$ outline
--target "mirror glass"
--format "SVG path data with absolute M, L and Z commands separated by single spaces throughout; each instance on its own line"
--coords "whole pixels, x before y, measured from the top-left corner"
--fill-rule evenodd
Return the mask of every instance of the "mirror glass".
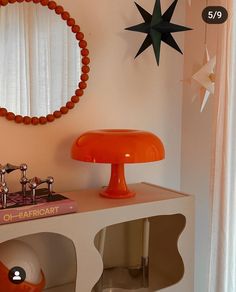
M 74 94 L 79 82 L 81 73 L 81 56 L 78 42 L 67 23 L 61 19 L 61 16 L 44 6 L 26 2 L 24 3 L 14 3 L 0 8 L 0 106 L 17 115 L 28 116 L 45 116 L 61 108 Z

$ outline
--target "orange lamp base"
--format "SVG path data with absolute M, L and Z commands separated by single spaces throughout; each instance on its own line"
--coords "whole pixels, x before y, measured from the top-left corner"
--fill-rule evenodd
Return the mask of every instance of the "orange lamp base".
M 110 181 L 108 187 L 104 190 L 100 191 L 100 195 L 107 198 L 112 198 L 116 199 L 129 198 L 135 196 L 135 192 L 130 191 L 127 186 L 125 179 L 124 172 L 124 164 L 112 164 L 111 167 L 111 174 Z

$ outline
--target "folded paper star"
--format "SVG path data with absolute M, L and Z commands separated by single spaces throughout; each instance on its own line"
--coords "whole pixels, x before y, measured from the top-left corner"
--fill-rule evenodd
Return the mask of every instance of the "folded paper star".
M 216 56 L 215 56 L 212 58 L 210 58 L 207 48 L 206 49 L 206 57 L 207 61 L 200 70 L 193 75 L 192 78 L 198 82 L 205 90 L 205 92 L 203 100 L 200 111 L 202 112 L 211 94 L 214 94 L 215 84 L 215 73 L 214 73 L 216 65 Z
M 162 41 L 176 50 L 182 54 L 182 52 L 175 40 L 171 34 L 171 33 L 190 30 L 192 29 L 190 28 L 179 25 L 174 24 L 170 22 L 176 7 L 178 0 L 175 0 L 167 10 L 162 15 L 160 0 L 156 0 L 155 6 L 152 15 L 143 8 L 135 2 L 136 5 L 145 22 L 131 27 L 126 28 L 126 30 L 136 31 L 139 32 L 146 33 L 147 35 L 144 41 L 135 57 L 135 58 L 151 45 L 153 45 L 153 47 L 157 63 L 159 66 L 160 56 L 160 50 Z

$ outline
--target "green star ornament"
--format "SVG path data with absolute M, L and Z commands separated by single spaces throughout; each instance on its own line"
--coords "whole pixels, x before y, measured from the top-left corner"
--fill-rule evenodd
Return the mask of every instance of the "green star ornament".
M 135 57 L 135 58 L 139 55 L 151 45 L 153 45 L 153 47 L 157 63 L 159 66 L 161 43 L 162 41 L 176 50 L 182 54 L 183 54 L 181 50 L 173 37 L 171 33 L 190 30 L 192 29 L 190 28 L 179 25 L 174 24 L 170 22 L 176 7 L 178 0 L 175 0 L 171 5 L 165 12 L 162 16 L 160 0 L 156 0 L 155 6 L 153 11 L 153 15 L 152 15 L 139 5 L 135 1 L 135 4 L 144 20 L 144 22 L 137 25 L 126 28 L 126 30 L 135 31 L 140 32 L 148 34 L 147 35 L 144 41 Z

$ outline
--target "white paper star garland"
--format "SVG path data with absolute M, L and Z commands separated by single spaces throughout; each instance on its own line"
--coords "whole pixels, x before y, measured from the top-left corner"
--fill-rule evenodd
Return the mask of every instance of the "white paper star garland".
M 197 72 L 191 77 L 198 82 L 205 90 L 205 92 L 200 111 L 202 112 L 211 94 L 214 94 L 215 86 L 215 73 L 214 73 L 216 65 L 216 56 L 210 58 L 209 55 L 207 48 L 206 49 L 206 55 L 207 63 Z

